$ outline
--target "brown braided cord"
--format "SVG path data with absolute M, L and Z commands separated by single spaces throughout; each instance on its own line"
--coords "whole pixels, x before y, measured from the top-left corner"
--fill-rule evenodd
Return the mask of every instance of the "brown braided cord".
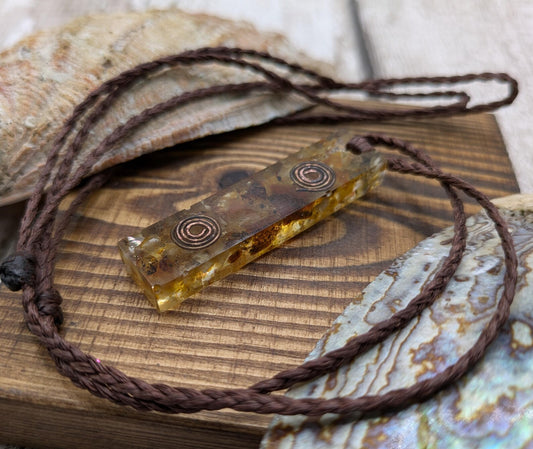
M 400 173 L 408 173 L 438 180 L 449 196 L 454 211 L 455 231 L 450 252 L 431 282 L 402 310 L 347 343 L 344 347 L 245 389 L 217 390 L 197 390 L 150 383 L 133 378 L 87 354 L 61 337 L 58 327 L 62 320 L 61 297 L 53 284 L 54 263 L 57 247 L 72 215 L 86 196 L 105 182 L 110 173 L 93 176 L 81 189 L 65 214 L 57 216 L 58 207 L 65 195 L 78 185 L 102 155 L 139 125 L 172 108 L 213 95 L 232 93 L 240 94 L 264 91 L 296 93 L 316 104 L 333 108 L 334 113 L 316 115 L 305 113 L 274 120 L 275 123 L 324 122 L 350 120 L 382 120 L 397 117 L 432 116 L 487 111 L 511 103 L 518 93 L 516 81 L 506 74 L 484 74 L 447 77 L 375 80 L 358 83 L 340 83 L 299 66 L 257 51 L 225 48 L 205 48 L 167 57 L 138 66 L 104 83 L 76 107 L 57 137 L 22 221 L 18 244 L 18 255 L 26 261 L 25 267 L 35 267 L 35 272 L 23 278 L 23 310 L 28 327 L 47 349 L 59 371 L 79 386 L 98 396 L 142 410 L 154 410 L 170 413 L 189 413 L 226 408 L 263 413 L 320 415 L 326 413 L 379 412 L 404 407 L 414 402 L 423 401 L 462 376 L 480 359 L 507 319 L 515 288 L 517 259 L 505 222 L 488 198 L 464 181 L 441 171 L 427 154 L 398 139 L 376 134 L 353 138 L 348 147 L 355 151 L 368 151 L 378 144 L 397 149 L 414 161 L 401 158 L 388 158 L 388 169 Z M 433 302 L 445 288 L 460 262 L 466 243 L 465 213 L 456 190 L 461 190 L 480 204 L 494 222 L 502 243 L 506 267 L 503 292 L 494 314 L 471 349 L 450 366 L 430 379 L 381 395 L 327 399 L 295 399 L 270 393 L 333 371 L 401 329 Z M 113 131 L 73 171 L 73 164 L 88 133 L 98 119 L 135 80 L 168 66 L 214 62 L 232 65 L 259 73 L 264 81 L 216 86 L 185 93 L 144 111 Z M 393 109 L 380 108 L 366 109 L 340 104 L 322 95 L 340 89 L 366 92 L 372 96 L 386 98 L 410 95 L 390 92 L 391 87 L 424 84 L 449 84 L 476 80 L 506 82 L 510 88 L 507 97 L 494 102 L 469 106 L 469 97 L 465 92 L 448 91 L 414 95 L 426 97 L 456 99 L 454 103 L 423 108 Z M 308 83 L 297 83 L 264 67 L 265 60 L 308 78 Z M 78 122 L 82 125 L 59 163 L 57 156 Z

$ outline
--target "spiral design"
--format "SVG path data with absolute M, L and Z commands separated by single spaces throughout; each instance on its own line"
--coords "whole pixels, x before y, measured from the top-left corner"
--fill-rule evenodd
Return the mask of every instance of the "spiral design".
M 220 226 L 216 220 L 208 216 L 201 215 L 197 215 L 183 219 L 177 224 L 172 233 L 172 238 L 176 244 L 185 249 L 199 249 L 207 247 L 214 243 L 219 238 L 221 234 Z
M 325 191 L 331 188 L 335 184 L 336 178 L 334 170 L 324 163 L 317 161 L 309 161 L 307 162 L 302 162 L 293 167 L 290 174 L 291 180 L 296 184 L 305 190 L 310 191 Z

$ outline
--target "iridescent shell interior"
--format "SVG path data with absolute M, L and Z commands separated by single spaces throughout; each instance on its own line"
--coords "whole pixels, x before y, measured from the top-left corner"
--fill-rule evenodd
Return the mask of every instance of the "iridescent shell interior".
M 530 447 L 533 441 L 531 405 L 533 400 L 533 275 L 533 195 L 517 195 L 501 199 L 496 202 L 508 223 L 519 258 L 519 280 L 508 323 L 483 358 L 465 377 L 430 400 L 393 414 L 365 419 L 327 415 L 317 421 L 300 417 L 275 417 L 262 443 L 262 449 L 288 448 L 393 448 L 404 449 L 417 447 L 446 448 L 507 448 Z M 376 394 L 408 386 L 442 371 L 470 348 L 493 313 L 501 293 L 504 271 L 501 245 L 492 223 L 483 212 L 468 219 L 468 245 L 462 263 L 441 297 L 403 330 L 334 373 L 295 387 L 288 394 L 293 397 L 315 397 L 330 398 L 340 396 L 356 397 L 367 394 Z M 406 305 L 432 277 L 450 248 L 452 229 L 447 229 L 427 239 L 395 261 L 391 267 L 379 275 L 343 313 L 309 356 L 309 360 L 342 346 L 352 337 L 365 332 L 372 326 Z

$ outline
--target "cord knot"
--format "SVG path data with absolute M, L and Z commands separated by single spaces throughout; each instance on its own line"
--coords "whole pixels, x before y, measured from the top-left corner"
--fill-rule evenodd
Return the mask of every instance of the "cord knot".
M 63 322 L 63 314 L 61 304 L 63 300 L 61 294 L 54 288 L 52 287 L 47 290 L 38 294 L 35 301 L 40 315 L 45 316 L 50 316 L 53 318 L 55 325 L 59 327 Z
M 367 138 L 360 136 L 354 136 L 346 145 L 347 149 L 355 154 L 361 154 L 367 152 L 374 151 L 374 147 L 370 143 Z
M 32 255 L 21 253 L 15 253 L 4 260 L 0 266 L 0 280 L 12 291 L 16 291 L 21 290 L 23 286 L 28 285 L 33 286 L 35 282 L 35 261 Z

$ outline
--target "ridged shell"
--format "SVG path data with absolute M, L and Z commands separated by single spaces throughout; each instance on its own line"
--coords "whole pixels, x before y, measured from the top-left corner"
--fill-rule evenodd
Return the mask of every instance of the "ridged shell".
M 275 417 L 262 443 L 262 449 L 363 448 L 368 449 L 381 448 L 408 449 L 418 447 L 443 448 L 507 448 L 530 447 L 533 443 L 531 405 L 533 401 L 533 258 L 533 195 L 517 195 L 501 199 L 497 203 L 508 222 L 519 257 L 519 282 L 508 323 L 479 364 L 462 379 L 427 402 L 412 406 L 398 413 L 370 419 L 351 420 L 328 414 L 317 421 L 300 417 Z M 492 314 L 501 292 L 504 272 L 501 246 L 493 225 L 483 212 L 468 220 L 469 237 L 467 250 L 459 269 L 441 297 L 416 320 L 405 329 L 335 373 L 293 388 L 289 393 L 292 397 L 317 397 L 356 396 L 380 393 L 407 386 L 443 370 L 469 349 Z M 367 330 L 374 324 L 390 316 L 393 311 L 401 308 L 422 289 L 438 268 L 438 264 L 448 253 L 452 230 L 448 229 L 427 239 L 400 258 L 367 287 L 361 298 L 349 305 L 312 352 L 309 360 L 344 345 L 348 339 Z
M 260 34 L 249 25 L 208 16 L 187 14 L 177 10 L 90 16 L 77 19 L 61 28 L 36 33 L 0 54 L 0 206 L 28 196 L 56 133 L 76 105 L 92 90 L 106 80 L 136 65 L 162 56 L 207 46 L 233 46 L 263 50 L 304 64 L 317 65 L 291 49 L 280 35 Z M 162 116 L 143 126 L 94 167 L 95 171 L 174 144 L 195 138 L 259 124 L 302 108 L 306 104 L 299 98 L 264 94 L 228 95 L 198 102 Z M 199 65 L 194 67 L 169 70 L 135 84 L 102 119 L 84 146 L 85 151 L 93 147 L 118 125 L 145 108 L 183 92 L 211 85 L 249 81 L 256 76 L 238 69 L 212 65 Z

